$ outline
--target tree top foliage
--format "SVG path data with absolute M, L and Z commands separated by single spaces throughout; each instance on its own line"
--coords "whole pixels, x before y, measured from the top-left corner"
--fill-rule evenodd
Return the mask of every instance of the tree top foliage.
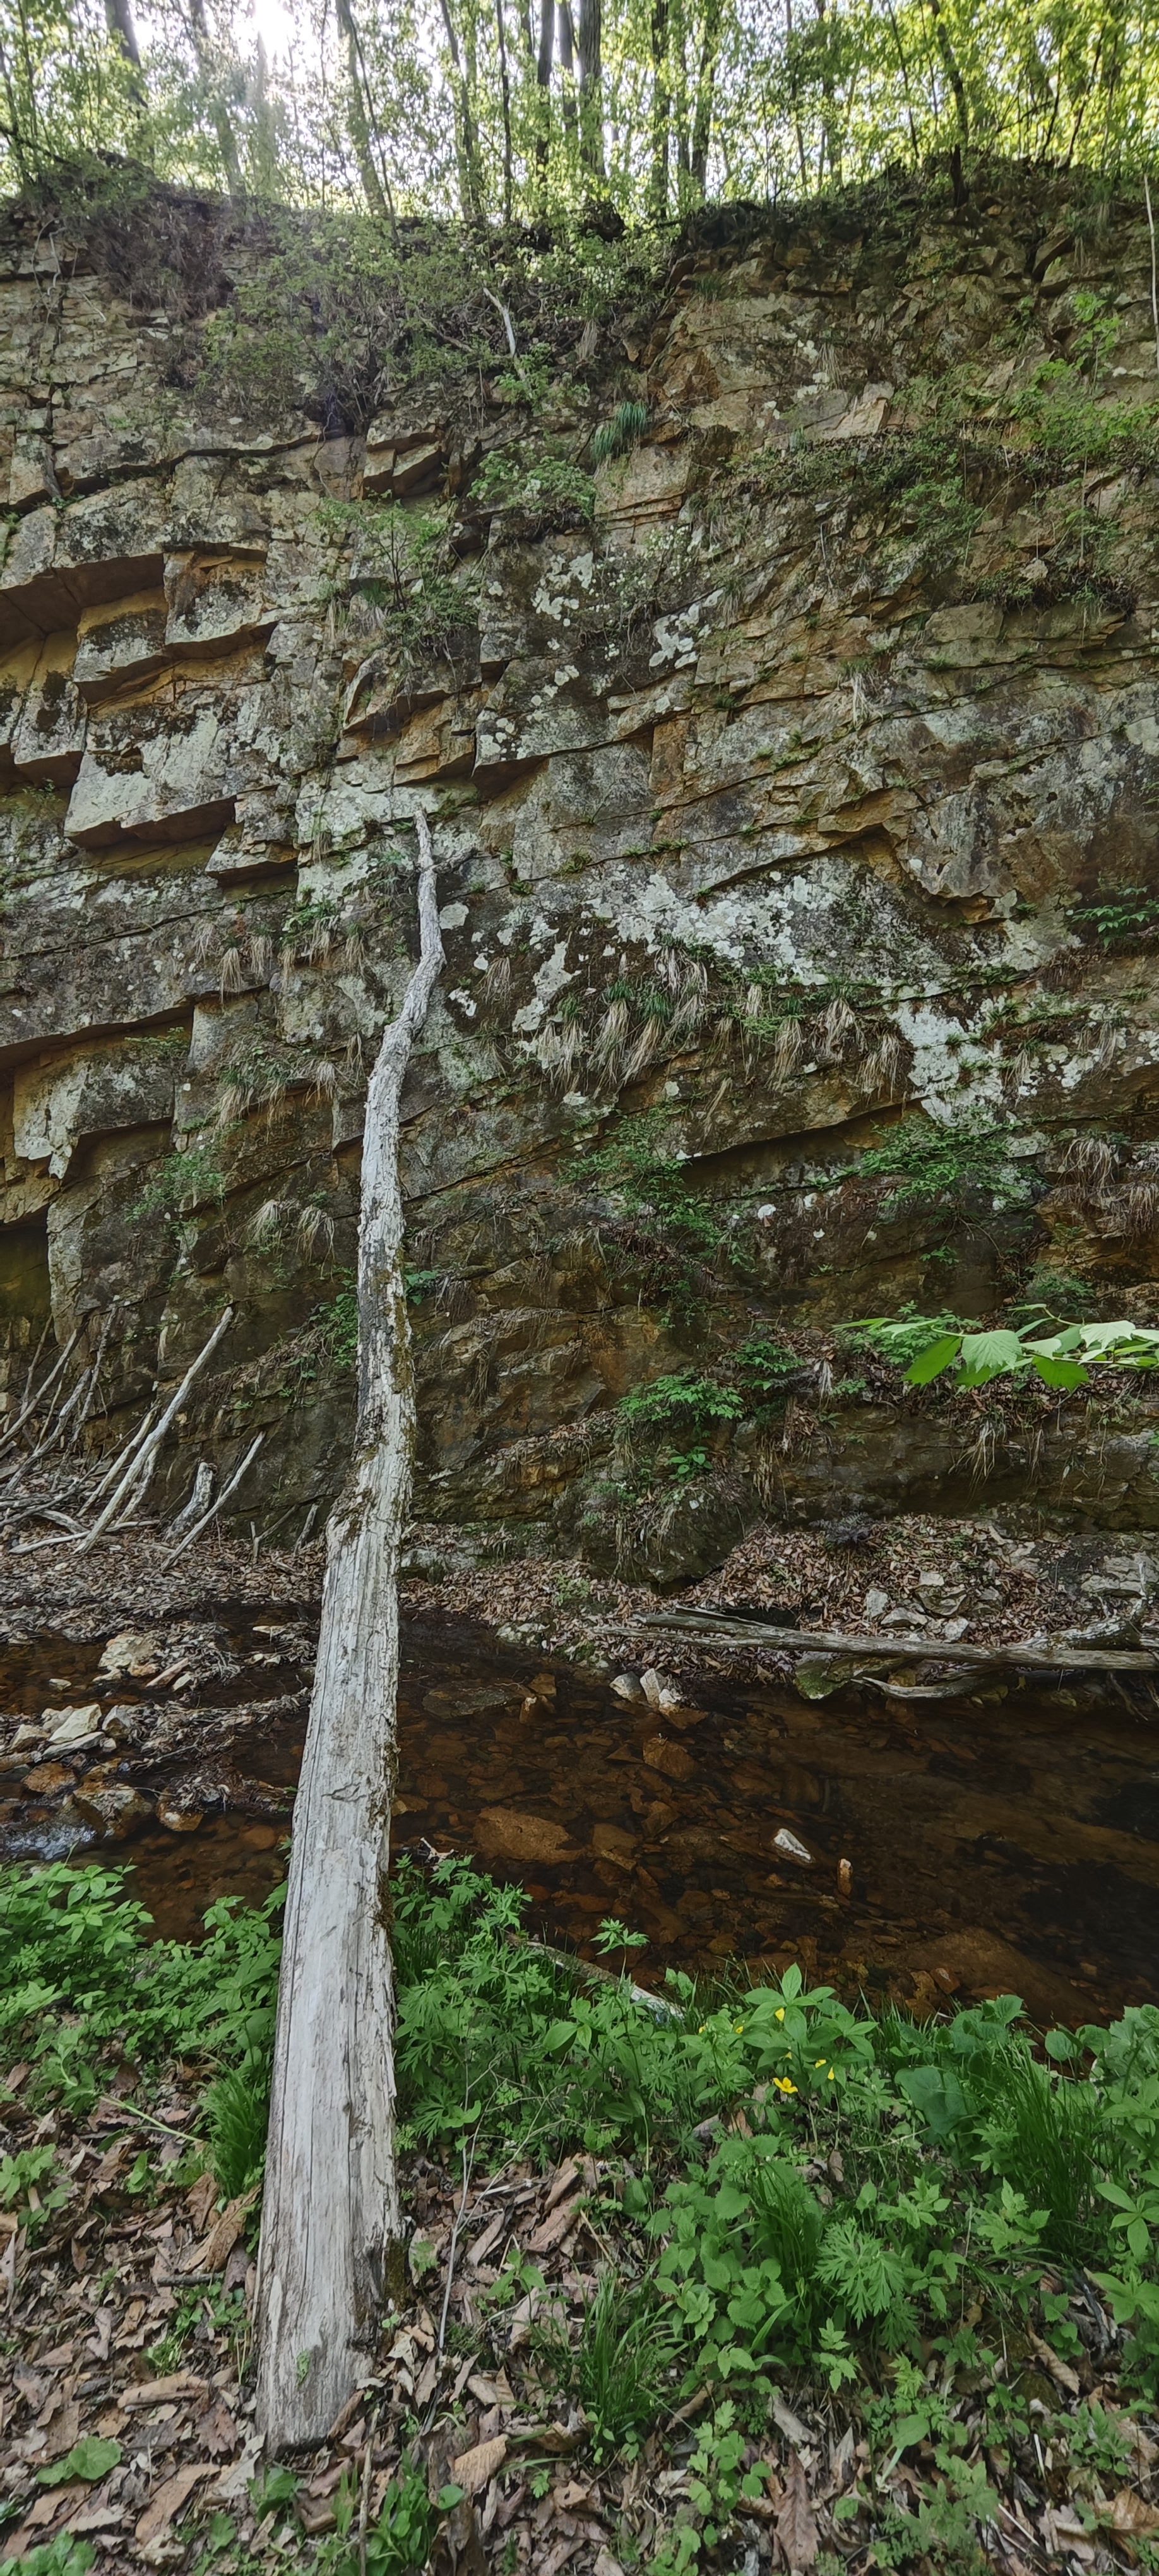
M 261 205 L 363 211 L 394 240 L 418 216 L 459 217 L 471 227 L 546 228 L 580 220 L 595 241 L 647 224 L 669 234 L 710 200 L 724 209 L 846 191 L 887 172 L 898 185 L 938 157 L 964 203 L 973 171 L 995 155 L 1081 174 L 1091 200 L 1149 169 L 1159 132 L 1159 15 L 1147 0 L 582 0 L 333 0 L 257 0 L 253 9 L 231 0 L 0 0 L 0 179 L 12 194 L 95 186 L 115 168 Z

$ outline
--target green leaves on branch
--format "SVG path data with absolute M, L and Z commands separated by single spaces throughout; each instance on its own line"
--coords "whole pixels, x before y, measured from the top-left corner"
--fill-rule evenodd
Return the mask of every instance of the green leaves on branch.
M 1020 1332 L 1008 1328 L 939 1330 L 939 1319 L 894 1321 L 877 1318 L 864 1319 L 853 1328 L 886 1357 L 904 1368 L 904 1382 L 917 1388 L 947 1375 L 954 1392 L 983 1387 L 1004 1376 L 1016 1379 L 1034 1376 L 1051 1389 L 1072 1390 L 1089 1384 L 1088 1364 L 1110 1365 L 1138 1371 L 1159 1366 L 1159 1330 L 1139 1326 L 1129 1321 L 1076 1324 L 1042 1338 L 1032 1324 Z M 927 1336 L 915 1355 L 914 1342 L 923 1332 Z

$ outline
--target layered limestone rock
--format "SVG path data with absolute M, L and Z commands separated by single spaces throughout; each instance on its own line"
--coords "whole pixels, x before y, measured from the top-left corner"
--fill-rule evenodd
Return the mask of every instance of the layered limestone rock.
M 905 1304 L 978 1316 L 1020 1292 L 1144 1314 L 1159 1297 L 1159 995 L 1150 927 L 1157 821 L 1155 351 L 1144 209 L 1123 207 L 1085 237 L 1015 183 L 961 214 L 916 197 L 886 225 L 781 223 L 679 261 L 655 316 L 558 371 L 543 418 L 512 412 L 476 374 L 410 386 L 359 435 L 322 437 L 305 413 L 227 416 L 194 347 L 206 325 L 116 296 L 82 245 L 13 215 L 0 247 L 1 416 L 10 506 L 0 588 L 0 841 L 4 885 L 2 1310 L 12 1403 L 42 1331 L 104 1341 L 110 1433 L 183 1368 L 228 1299 L 238 1315 L 164 1470 L 175 1506 L 203 1455 L 226 1474 L 262 1424 L 267 1440 L 237 1516 L 285 1539 L 333 1494 L 350 1428 L 349 1303 L 365 1069 L 408 968 L 414 810 L 436 823 L 449 965 L 403 1104 L 426 1517 L 506 1525 L 534 1546 L 584 1546 L 667 1581 L 715 1562 L 758 1509 L 819 1514 L 1020 1493 L 1125 1527 L 1159 1523 L 1146 1396 L 1023 1420 L 896 1403 L 833 1353 L 830 1327 Z M 799 1360 L 787 1407 L 754 1398 L 675 1479 L 624 1445 L 621 1398 L 682 1365 L 710 1376 L 776 1327 Z M 1003 1138 L 966 1185 L 907 1193 L 858 1160 L 908 1115 L 930 1135 Z M 382 555 L 446 504 L 455 566 L 437 634 L 402 633 Z M 626 400 L 641 410 L 580 501 L 536 506 L 533 464 L 548 432 L 585 466 L 592 429 Z M 1096 464 L 1064 445 L 1048 371 L 1067 365 L 1092 418 Z M 479 455 L 501 442 L 533 478 L 518 504 L 471 498 Z M 220 291 L 255 258 L 241 236 Z

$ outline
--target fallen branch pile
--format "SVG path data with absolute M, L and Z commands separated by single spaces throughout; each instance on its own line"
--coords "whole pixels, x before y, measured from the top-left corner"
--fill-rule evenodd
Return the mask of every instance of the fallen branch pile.
M 11 1540 L 24 1524 L 49 1523 L 50 1534 L 15 1541 L 14 1554 L 25 1554 L 48 1546 L 71 1547 L 83 1557 L 103 1538 L 153 1525 L 142 1517 L 142 1507 L 166 1439 L 200 1375 L 235 1319 L 228 1305 L 169 1400 L 159 1409 L 157 1396 L 112 1458 L 84 1447 L 83 1435 L 95 1412 L 102 1413 L 102 1363 L 118 1305 L 115 1300 L 104 1320 L 94 1354 L 68 1387 L 68 1365 L 80 1339 L 79 1326 L 38 1388 L 32 1386 L 44 1336 L 34 1359 L 21 1410 L 0 1439 L 0 1462 L 8 1452 L 7 1480 L 0 1484 L 0 1539 Z M 234 1472 L 211 1502 L 212 1476 L 200 1467 L 192 1503 L 177 1516 L 170 1562 L 208 1528 L 241 1483 L 265 1437 L 259 1432 Z

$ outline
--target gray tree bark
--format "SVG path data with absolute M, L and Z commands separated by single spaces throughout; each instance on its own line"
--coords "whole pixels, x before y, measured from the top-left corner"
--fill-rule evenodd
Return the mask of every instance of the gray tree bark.
M 330 1520 L 318 1656 L 294 1827 L 279 1995 L 257 2302 L 259 2424 L 271 2449 L 319 2442 L 358 2385 L 379 2329 L 400 2237 L 394 2145 L 393 1994 L 387 1899 L 398 1667 L 398 1560 L 411 1479 L 416 1404 L 402 1260 L 403 1220 L 398 1171 L 399 1100 L 410 1053 L 443 962 L 433 852 L 426 815 L 418 813 L 420 955 L 398 1015 L 384 1035 L 367 1096 L 358 1265 L 359 1385 L 354 1455 L 348 1479 Z

